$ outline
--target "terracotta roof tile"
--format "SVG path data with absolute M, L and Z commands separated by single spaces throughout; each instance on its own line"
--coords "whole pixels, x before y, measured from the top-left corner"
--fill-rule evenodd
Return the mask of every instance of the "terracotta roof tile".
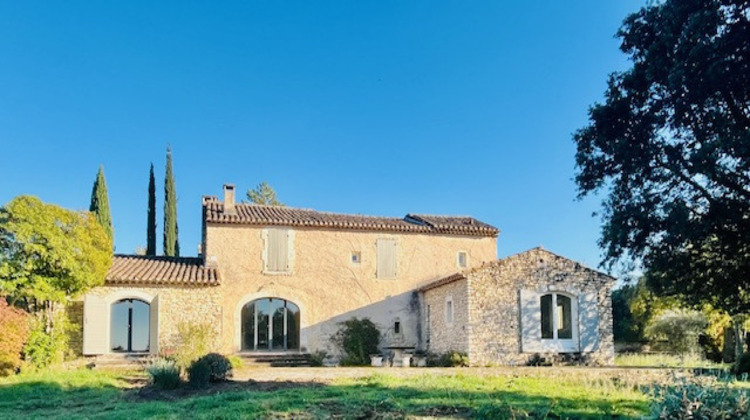
M 468 216 L 434 216 L 410 214 L 403 218 L 383 217 L 322 212 L 314 210 L 288 207 L 250 204 L 235 204 L 235 211 L 231 213 L 224 212 L 224 204 L 214 197 L 203 197 L 204 219 L 208 223 L 255 225 L 270 225 L 375 231 L 462 235 L 479 236 L 498 236 L 498 229 L 490 225 Z
M 218 285 L 220 281 L 218 271 L 214 268 L 206 267 L 201 258 L 122 255 L 115 255 L 111 266 L 107 274 L 105 284 L 160 285 Z

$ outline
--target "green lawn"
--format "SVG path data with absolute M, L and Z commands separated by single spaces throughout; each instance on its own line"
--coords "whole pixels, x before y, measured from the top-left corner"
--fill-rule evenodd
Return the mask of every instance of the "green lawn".
M 682 357 L 674 355 L 664 354 L 625 353 L 616 355 L 615 362 L 616 366 L 629 367 L 658 367 L 681 368 L 695 368 L 718 369 L 728 369 L 730 365 L 722 363 L 716 363 L 699 356 L 686 356 Z
M 415 416 L 493 418 L 529 417 L 536 418 L 584 418 L 639 417 L 648 411 L 648 398 L 634 387 L 615 377 L 581 377 L 566 375 L 541 376 L 533 374 L 505 374 L 477 375 L 468 369 L 457 373 L 441 374 L 421 373 L 404 377 L 386 373 L 357 378 L 340 378 L 322 382 L 265 382 L 241 381 L 225 384 L 201 393 L 196 393 L 186 387 L 168 393 L 143 387 L 143 374 L 81 370 L 20 375 L 0 380 L 0 418 L 188 418 L 327 418 L 334 416 L 341 418 L 401 418 Z

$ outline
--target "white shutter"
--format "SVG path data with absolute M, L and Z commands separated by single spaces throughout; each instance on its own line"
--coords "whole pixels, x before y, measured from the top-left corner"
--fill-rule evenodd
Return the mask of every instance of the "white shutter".
M 394 278 L 397 274 L 397 247 L 396 240 L 392 239 L 378 239 L 376 243 L 377 245 L 377 261 L 376 276 L 379 278 Z
M 149 327 L 149 346 L 151 354 L 158 354 L 159 350 L 159 345 L 158 341 L 159 333 L 159 319 L 158 315 L 159 297 L 157 296 L 150 302 Z
M 83 355 L 96 355 L 108 353 L 109 321 L 110 317 L 109 310 L 109 306 L 105 300 L 97 296 L 91 295 L 86 295 L 84 299 L 83 344 Z
M 578 312 L 579 318 L 579 326 L 580 352 L 591 352 L 597 349 L 598 345 L 599 332 L 598 311 L 598 304 L 597 293 L 587 293 L 579 295 L 579 308 Z
M 290 232 L 286 229 L 268 229 L 267 234 L 266 250 L 267 264 L 267 270 L 271 272 L 287 272 L 290 268 L 289 258 L 290 238 Z
M 522 343 L 522 352 L 530 353 L 542 351 L 541 333 L 541 318 L 540 295 L 534 291 L 530 290 L 520 290 L 521 335 Z

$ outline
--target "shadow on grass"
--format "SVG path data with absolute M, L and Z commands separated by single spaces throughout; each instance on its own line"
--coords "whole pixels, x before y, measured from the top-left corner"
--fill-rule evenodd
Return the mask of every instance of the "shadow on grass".
M 581 393 L 562 396 L 552 388 L 547 395 L 517 389 L 507 390 L 457 389 L 454 385 L 419 387 L 407 382 L 393 386 L 383 382 L 378 378 L 361 378 L 345 384 L 325 384 L 314 382 L 288 382 L 284 381 L 256 382 L 238 382 L 230 381 L 199 391 L 190 389 L 187 385 L 172 391 L 160 391 L 151 387 L 127 389 L 112 384 L 71 386 L 49 381 L 32 381 L 0 386 L 0 418 L 36 417 L 55 418 L 149 418 L 263 418 L 272 417 L 295 418 L 400 418 L 415 415 L 462 418 L 482 418 L 495 419 L 525 417 L 534 418 L 617 418 L 640 417 L 646 408 L 644 400 L 631 397 L 603 396 Z

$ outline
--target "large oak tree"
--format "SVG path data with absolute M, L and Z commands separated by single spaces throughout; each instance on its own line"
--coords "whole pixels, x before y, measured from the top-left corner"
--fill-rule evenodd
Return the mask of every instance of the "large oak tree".
M 750 2 L 733 0 L 668 0 L 651 4 L 626 18 L 618 34 L 623 52 L 628 55 L 632 64 L 629 69 L 610 75 L 604 102 L 595 104 L 589 111 L 589 124 L 575 133 L 578 192 L 580 196 L 599 193 L 604 195 L 600 244 L 607 264 L 623 261 L 642 261 L 651 286 L 659 293 L 679 296 L 693 304 L 708 303 L 733 315 L 750 313 Z

